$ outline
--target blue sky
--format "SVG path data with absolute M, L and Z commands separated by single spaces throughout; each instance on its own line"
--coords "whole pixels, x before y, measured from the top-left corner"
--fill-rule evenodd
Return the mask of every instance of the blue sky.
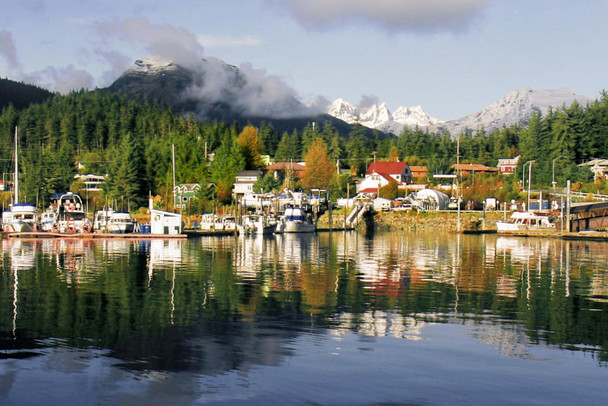
M 212 56 L 274 80 L 280 79 L 303 101 L 332 101 L 340 96 L 355 105 L 386 102 L 392 111 L 401 105 L 412 106 L 420 105 L 432 116 L 442 120 L 454 119 L 481 109 L 504 97 L 508 92 L 528 86 L 538 89 L 570 88 L 578 94 L 597 99 L 602 90 L 607 89 L 608 57 L 605 45 L 608 39 L 608 0 L 415 0 L 102 0 L 4 0 L 0 17 L 0 76 L 35 84 L 65 93 L 71 89 L 106 87 L 137 59 L 148 56 L 161 56 L 183 60 Z

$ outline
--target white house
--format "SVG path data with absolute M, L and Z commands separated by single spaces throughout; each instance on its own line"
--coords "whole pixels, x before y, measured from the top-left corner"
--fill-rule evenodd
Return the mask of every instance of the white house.
M 497 167 L 498 167 L 500 173 L 504 175 L 506 175 L 513 174 L 519 163 L 520 157 L 521 156 L 517 156 L 513 158 L 504 158 L 498 159 Z
M 88 191 L 101 191 L 106 179 L 109 175 L 79 174 L 75 174 L 74 178 L 83 180 L 84 186 L 83 190 Z
M 244 171 L 240 171 L 236 176 L 236 180 L 234 184 L 232 194 L 234 200 L 238 201 L 240 197 L 246 194 L 253 194 L 253 185 L 257 182 L 258 178 L 262 175 L 262 172 L 257 170 L 246 170 Z

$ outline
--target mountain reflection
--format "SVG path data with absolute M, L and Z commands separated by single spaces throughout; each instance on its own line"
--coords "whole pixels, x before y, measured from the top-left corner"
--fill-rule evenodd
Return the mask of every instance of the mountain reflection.
M 336 335 L 357 334 L 363 337 L 390 337 L 412 340 L 424 340 L 427 325 L 437 323 L 474 325 L 475 337 L 509 356 L 528 357 L 527 346 L 548 345 L 591 352 L 601 362 L 607 361 L 608 331 L 607 310 L 608 288 L 608 255 L 602 243 L 512 237 L 427 234 L 380 234 L 370 238 L 354 232 L 250 237 L 205 237 L 191 240 L 53 239 L 37 240 L 3 239 L 0 284 L 0 347 L 9 356 L 55 344 L 108 350 L 121 367 L 134 371 L 190 371 L 213 375 L 230 370 L 245 370 L 254 365 L 278 365 L 291 354 L 290 344 L 301 332 Z

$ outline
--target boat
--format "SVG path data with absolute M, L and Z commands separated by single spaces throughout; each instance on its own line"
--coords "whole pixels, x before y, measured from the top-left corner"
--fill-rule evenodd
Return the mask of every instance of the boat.
M 3 228 L 5 232 L 33 232 L 38 231 L 39 225 L 39 215 L 36 206 L 32 203 L 14 203 L 11 207 L 10 211 L 5 211 L 3 214 Z
M 129 212 L 123 211 L 115 211 L 111 208 L 104 208 L 104 209 L 97 211 L 94 217 L 93 229 L 95 232 L 116 233 L 122 234 L 135 232 L 137 221 L 131 216 Z
M 276 227 L 276 223 L 270 221 L 268 217 L 264 215 L 248 215 L 243 217 L 242 222 L 237 226 L 240 235 L 265 235 L 274 234 Z
M 517 231 L 540 230 L 548 230 L 555 229 L 555 224 L 551 222 L 547 214 L 523 211 L 516 211 L 512 213 L 509 221 L 499 221 L 496 223 L 498 231 Z
M 4 232 L 34 232 L 38 230 L 39 224 L 39 215 L 36 205 L 32 203 L 19 203 L 18 160 L 18 130 L 16 126 L 14 139 L 15 155 L 14 191 L 14 201 L 9 210 L 3 212 L 2 219 L 2 224 Z
M 316 225 L 311 221 L 307 212 L 298 206 L 286 206 L 284 214 L 282 217 L 284 222 L 284 227 L 283 232 L 286 233 L 313 232 L 316 230 Z
M 92 231 L 92 225 L 83 208 L 82 200 L 79 195 L 71 192 L 61 194 L 54 194 L 51 198 L 53 202 L 47 211 L 45 217 L 50 217 L 53 212 L 54 219 L 50 226 L 52 231 L 58 233 L 87 233 Z

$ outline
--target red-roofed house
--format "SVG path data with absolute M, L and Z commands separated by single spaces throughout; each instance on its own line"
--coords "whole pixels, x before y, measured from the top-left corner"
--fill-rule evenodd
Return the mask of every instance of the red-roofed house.
M 376 194 L 380 188 L 386 186 L 389 182 L 394 181 L 400 185 L 412 182 L 412 173 L 407 162 L 373 162 L 368 168 L 364 179 L 357 185 L 357 193 L 371 193 Z

